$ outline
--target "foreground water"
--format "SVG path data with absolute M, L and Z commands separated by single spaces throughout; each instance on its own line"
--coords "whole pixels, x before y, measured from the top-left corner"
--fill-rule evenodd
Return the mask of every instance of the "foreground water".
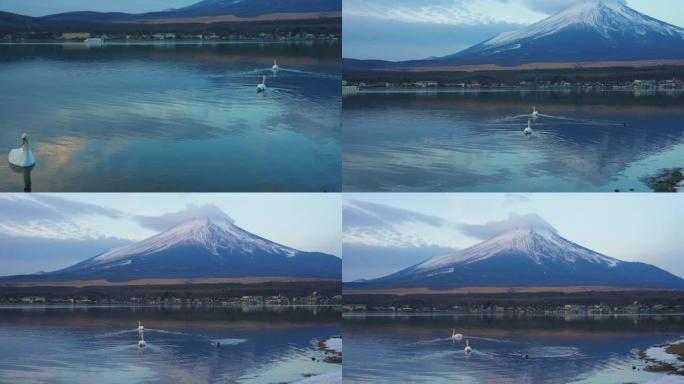
M 0 45 L 0 155 L 4 157 L 0 170 L 0 191 L 21 191 L 29 188 L 35 191 L 339 191 L 341 182 L 339 44 L 252 44 L 172 44 L 108 45 L 88 48 L 82 44 Z M 30 173 L 11 169 L 7 162 L 7 152 L 19 145 L 22 132 L 29 133 L 37 164 Z M 268 76 L 266 95 L 256 94 L 256 86 L 263 74 Z M 276 57 L 281 69 L 275 74 L 270 69 Z
M 343 189 L 350 191 L 501 191 L 512 192 L 615 191 L 646 191 L 649 187 L 640 179 L 657 174 L 663 168 L 684 167 L 684 93 L 584 92 L 522 92 L 518 91 L 462 92 L 423 92 L 367 93 L 344 98 L 343 133 Z M 533 134 L 528 137 L 523 134 L 534 105 L 539 110 L 540 116 L 532 121 Z
M 0 308 L 0 383 L 147 383 L 151 382 L 176 383 L 295 383 L 308 377 L 342 371 L 341 364 L 324 363 L 325 353 L 318 348 L 318 340 L 341 334 L 340 313 L 333 310 L 320 310 L 288 309 L 276 312 L 265 311 L 247 312 L 223 309 L 180 309 L 102 307 L 98 308 Z M 137 345 L 137 321 L 142 321 L 145 327 L 146 348 L 140 349 Z M 217 348 L 214 344 L 217 340 L 222 345 Z
M 373 316 L 345 315 L 343 320 L 345 349 L 344 381 L 351 383 L 388 383 L 401 382 L 424 383 L 571 383 L 580 384 L 643 383 L 664 378 L 665 374 L 644 371 L 645 363 L 637 356 L 640 349 L 681 337 L 684 333 L 684 316 L 610 316 L 586 318 L 538 317 L 422 316 Z M 451 337 L 453 327 L 470 341 L 473 351 L 469 356 L 464 353 L 464 341 L 452 342 Z

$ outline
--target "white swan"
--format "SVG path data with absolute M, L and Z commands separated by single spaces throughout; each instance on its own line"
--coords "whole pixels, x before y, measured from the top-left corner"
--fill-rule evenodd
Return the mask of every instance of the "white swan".
M 466 354 L 470 354 L 472 352 L 472 348 L 469 345 L 469 340 L 466 339 L 466 345 L 464 349 L 464 353 Z
M 146 343 L 144 339 L 144 332 L 140 332 L 142 333 L 139 333 L 140 339 L 138 343 L 139 348 L 142 348 L 146 346 Z
M 452 329 L 452 340 L 457 341 L 458 341 L 462 340 L 463 336 L 462 334 L 458 333 L 455 332 L 455 329 Z
M 277 71 L 280 69 L 277 63 L 277 61 L 278 60 L 274 59 L 274 63 L 272 67 L 272 71 L 276 72 Z
M 145 347 L 146 344 L 144 340 L 144 327 L 140 321 L 139 320 L 137 329 L 138 331 L 140 340 L 139 340 L 138 344 L 139 348 L 141 348 Z
M 265 92 L 266 90 L 266 84 L 265 86 L 266 81 L 266 77 L 265 74 L 262 78 L 262 82 L 256 86 L 256 89 L 258 93 Z
M 527 136 L 532 134 L 533 132 L 532 128 L 531 127 L 531 120 L 528 120 L 528 124 L 526 128 L 524 129 L 523 133 Z
M 537 118 L 539 114 L 537 110 L 536 111 L 536 106 L 533 106 L 533 110 L 532 115 L 533 118 Z
M 12 149 L 9 153 L 9 163 L 15 166 L 20 167 L 32 167 L 35 163 L 35 159 L 29 145 L 28 137 L 26 133 L 21 135 L 21 143 L 22 143 L 20 148 Z

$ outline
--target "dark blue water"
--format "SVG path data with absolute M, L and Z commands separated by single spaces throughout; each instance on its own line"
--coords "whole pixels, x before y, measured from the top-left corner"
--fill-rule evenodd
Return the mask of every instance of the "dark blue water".
M 647 191 L 649 187 L 640 179 L 657 174 L 662 168 L 684 167 L 684 93 L 667 94 L 622 92 L 418 92 L 361 94 L 344 98 L 343 133 L 343 189 L 349 191 L 492 191 L 521 192 L 630 191 Z M 542 115 L 532 121 L 533 134 L 527 138 L 523 133 L 534 105 Z
M 63 45 L 0 45 L 0 150 L 5 159 L 0 167 L 0 191 L 23 191 L 26 187 L 25 174 L 11 171 L 6 159 L 9 149 L 20 146 L 20 134 L 29 133 L 37 163 L 30 175 L 31 190 L 39 191 L 340 191 L 340 45 L 254 44 L 184 44 L 108 45 L 90 48 L 80 44 Z M 264 75 L 268 75 L 266 95 L 256 94 L 256 86 Z M 275 57 L 282 69 L 275 74 L 270 69 Z
M 332 310 L 287 310 L 276 312 L 246 312 L 224 309 L 101 308 L 22 309 L 4 307 L 0 312 L 0 383 L 215 383 L 291 383 L 299 381 L 310 375 L 318 375 L 341 370 L 341 364 L 324 363 L 325 354 L 317 346 L 318 340 L 341 334 L 340 313 Z M 147 346 L 141 350 L 137 345 L 138 336 L 136 330 L 138 321 L 143 321 Z M 218 340 L 221 344 L 220 349 L 211 344 Z
M 571 383 L 594 384 L 641 383 L 660 378 L 665 375 L 643 371 L 645 365 L 638 355 L 640 349 L 675 339 L 684 334 L 684 316 L 639 316 L 583 318 L 539 317 L 413 316 L 350 316 L 344 315 L 344 340 L 345 346 L 344 381 L 350 383 L 388 383 L 401 382 L 424 383 Z M 468 339 L 474 351 L 469 355 L 464 354 L 464 341 L 452 342 L 451 337 L 453 327 Z

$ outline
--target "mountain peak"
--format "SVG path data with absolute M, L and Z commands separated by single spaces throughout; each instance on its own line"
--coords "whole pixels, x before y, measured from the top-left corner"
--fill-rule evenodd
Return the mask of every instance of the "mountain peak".
M 515 255 L 528 257 L 536 264 L 540 265 L 546 262 L 559 262 L 569 264 L 575 263 L 580 260 L 591 263 L 601 264 L 613 267 L 617 265 L 620 261 L 616 259 L 597 253 L 572 242 L 562 237 L 550 229 L 533 227 L 521 227 L 503 233 L 480 243 L 452 254 L 433 258 L 412 268 L 424 271 L 450 268 L 455 264 L 467 265 L 495 257 Z
M 644 15 L 629 7 L 619 0 L 587 0 L 529 26 L 521 30 L 503 33 L 485 42 L 485 46 L 499 46 L 513 43 L 526 39 L 537 39 L 557 33 L 567 28 L 586 28 L 596 31 L 604 38 L 611 39 L 614 34 L 621 35 L 630 34 L 645 37 L 649 32 L 674 37 L 684 37 L 684 30 Z
M 445 61 L 456 65 L 479 64 L 516 65 L 526 63 L 536 63 L 549 62 L 557 63 L 574 62 L 621 61 L 666 59 L 671 60 L 684 58 L 684 29 L 661 21 L 641 13 L 629 7 L 622 0 L 585 0 L 551 16 L 518 30 L 505 32 L 462 51 L 433 61 L 443 65 Z
M 117 260 L 123 260 L 132 255 L 143 255 L 157 253 L 173 247 L 194 247 L 203 248 L 216 256 L 224 250 L 237 251 L 248 254 L 260 250 L 289 257 L 295 256 L 299 251 L 270 241 L 248 232 L 239 227 L 227 219 L 219 219 L 198 217 L 181 223 L 165 231 L 133 245 L 117 248 L 98 256 L 92 260 L 96 263 L 110 263 Z

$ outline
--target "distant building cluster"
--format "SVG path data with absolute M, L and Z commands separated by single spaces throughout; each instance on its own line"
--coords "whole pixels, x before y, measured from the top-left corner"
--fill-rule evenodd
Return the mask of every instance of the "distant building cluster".
M 187 298 L 173 297 L 140 297 L 132 296 L 124 299 L 114 298 L 93 298 L 85 296 L 48 298 L 43 296 L 0 297 L 0 304 L 69 304 L 88 305 L 93 304 L 104 305 L 167 305 L 190 306 L 214 306 L 237 307 L 243 306 L 254 307 L 287 306 L 327 306 L 340 305 L 342 301 L 342 294 L 330 297 L 314 292 L 307 296 L 295 296 L 289 297 L 283 294 L 272 296 L 245 296 L 230 298 L 200 297 Z
M 438 88 L 461 89 L 523 89 L 570 90 L 574 89 L 591 90 L 657 91 L 665 91 L 684 90 L 684 81 L 677 78 L 664 80 L 644 79 L 638 79 L 622 81 L 593 81 L 571 82 L 567 81 L 547 82 L 540 82 L 522 81 L 515 83 L 472 81 L 451 82 L 429 81 L 394 82 L 359 82 L 343 81 L 343 94 L 352 94 L 365 89 L 389 89 L 393 88 L 408 89 L 434 89 Z
M 681 313 L 684 309 L 684 305 L 643 304 L 636 301 L 628 305 L 611 307 L 605 304 L 595 304 L 591 305 L 579 304 L 569 304 L 550 307 L 530 306 L 512 306 L 486 305 L 466 306 L 452 305 L 420 306 L 404 304 L 390 306 L 386 305 L 358 304 L 343 304 L 342 309 L 346 312 L 421 313 L 442 312 L 476 314 L 526 314 L 565 315 L 576 315 L 581 316 L 615 314 L 646 314 L 669 313 Z
M 56 41 L 81 42 L 91 38 L 100 38 L 106 41 L 191 41 L 240 41 L 249 40 L 272 41 L 323 41 L 336 42 L 341 39 L 340 33 L 289 32 L 237 32 L 233 31 L 201 32 L 150 32 L 128 33 L 96 34 L 88 32 L 34 32 L 31 31 L 0 35 L 0 41 L 12 42 L 33 41 Z

